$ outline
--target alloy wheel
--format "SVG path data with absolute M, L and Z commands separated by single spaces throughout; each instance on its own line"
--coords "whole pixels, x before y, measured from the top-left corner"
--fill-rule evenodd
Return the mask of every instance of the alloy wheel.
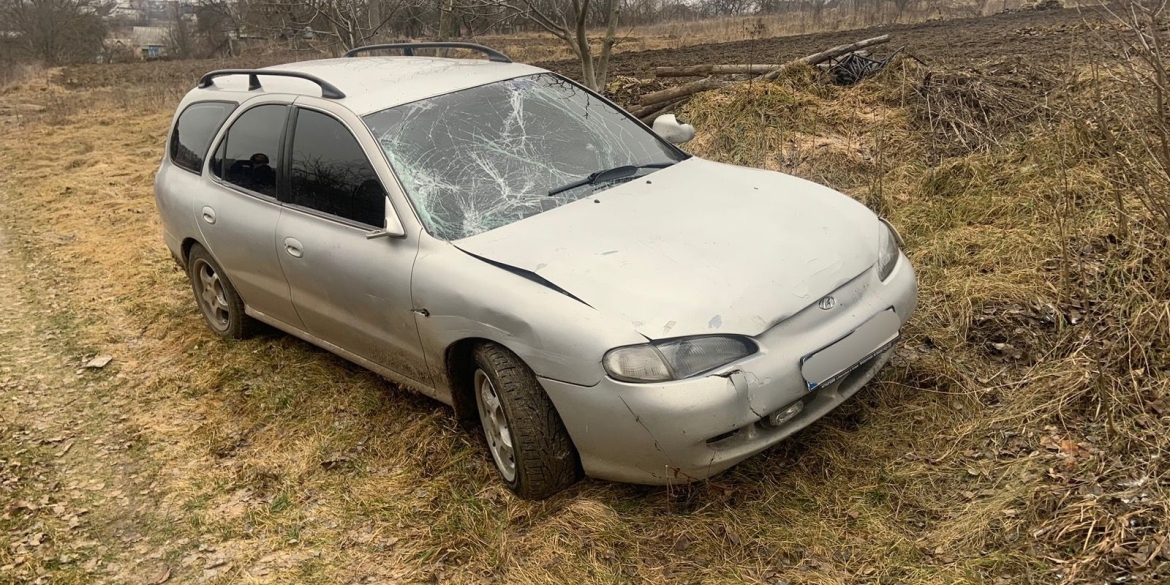
M 196 281 L 196 300 L 204 315 L 212 328 L 220 332 L 228 330 L 231 312 L 220 276 L 213 266 L 205 260 L 201 258 L 195 262 L 194 269 Z
M 481 421 L 489 448 L 498 469 L 506 481 L 511 482 L 516 479 L 516 468 L 514 444 L 504 409 L 494 385 L 488 375 L 481 369 L 476 369 L 474 376 L 474 385 Z

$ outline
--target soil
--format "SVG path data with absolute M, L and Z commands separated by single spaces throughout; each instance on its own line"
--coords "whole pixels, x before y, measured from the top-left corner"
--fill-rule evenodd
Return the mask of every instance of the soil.
M 611 75 L 650 77 L 654 67 L 709 64 L 758 63 L 783 62 L 811 54 L 837 45 L 886 34 L 892 37 L 891 43 L 874 50 L 876 56 L 881 57 L 904 45 L 905 52 L 929 64 L 968 65 L 991 59 L 1018 58 L 1053 64 L 1066 60 L 1078 52 L 1079 38 L 1088 29 L 1099 27 L 1101 13 L 1069 9 L 1007 13 L 987 17 L 959 19 L 902 25 L 888 25 L 855 30 L 691 46 L 687 47 L 615 54 L 611 59 Z M 538 64 L 568 75 L 577 75 L 578 64 L 571 60 Z

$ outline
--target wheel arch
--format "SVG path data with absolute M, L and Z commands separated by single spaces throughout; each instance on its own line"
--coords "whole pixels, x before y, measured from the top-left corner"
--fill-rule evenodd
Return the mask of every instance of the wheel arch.
M 474 427 L 478 422 L 478 415 L 473 386 L 474 363 L 473 352 L 476 346 L 483 343 L 495 343 L 504 347 L 514 354 L 516 353 L 505 345 L 483 337 L 466 337 L 449 344 L 444 353 L 444 371 L 450 388 L 452 405 L 459 423 L 468 428 Z
M 486 337 L 471 336 L 460 339 L 448 345 L 444 353 L 444 370 L 451 393 L 451 403 L 459 423 L 467 428 L 472 428 L 479 424 L 479 415 L 473 385 L 475 366 L 473 354 L 475 348 L 482 344 L 491 344 L 501 347 L 514 356 L 530 370 L 540 383 L 532 367 L 520 353 L 499 340 Z
M 181 257 L 181 261 L 185 270 L 190 257 L 190 252 L 194 245 L 198 244 L 205 249 L 207 249 L 207 247 L 193 237 L 186 237 L 181 243 L 180 247 Z

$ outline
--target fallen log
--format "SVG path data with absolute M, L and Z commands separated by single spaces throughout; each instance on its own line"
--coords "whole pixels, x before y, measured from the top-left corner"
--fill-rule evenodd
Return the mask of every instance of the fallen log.
M 743 64 L 721 65 L 703 64 L 705 65 L 655 67 L 654 72 L 655 77 L 674 77 L 720 75 L 725 74 L 762 74 L 783 66 L 783 64 Z
M 833 58 L 868 47 L 889 42 L 891 36 L 887 34 L 856 42 L 837 46 L 818 53 L 814 54 L 786 63 L 780 67 L 766 74 L 761 78 L 765 81 L 772 81 L 791 68 L 802 65 L 815 65 Z
M 721 88 L 729 84 L 730 82 L 709 77 L 703 79 L 674 87 L 650 93 L 641 97 L 639 101 L 640 105 L 647 106 L 664 102 L 691 95 L 698 92 Z
M 676 100 L 671 100 L 650 105 L 633 108 L 627 111 L 632 115 L 640 119 L 651 115 L 666 107 L 674 104 L 682 98 L 676 98 Z
M 676 98 L 676 99 L 643 107 L 629 112 L 648 125 L 652 124 L 654 119 L 659 115 L 680 104 L 686 99 L 684 98 Z
M 792 68 L 803 65 L 815 65 L 833 58 L 868 47 L 885 43 L 891 39 L 888 34 L 851 43 L 841 45 L 782 64 L 760 78 L 766 81 L 771 81 Z M 639 99 L 639 105 L 648 106 L 687 96 L 704 91 L 725 87 L 733 82 L 708 77 L 703 79 L 644 95 Z M 743 83 L 743 81 L 738 81 L 734 83 Z
M 761 75 L 784 66 L 788 64 L 738 64 L 720 65 L 704 64 L 702 65 L 680 66 L 669 66 L 655 67 L 654 72 L 655 77 L 681 77 L 719 75 Z M 869 51 L 855 51 L 859 56 L 869 56 Z

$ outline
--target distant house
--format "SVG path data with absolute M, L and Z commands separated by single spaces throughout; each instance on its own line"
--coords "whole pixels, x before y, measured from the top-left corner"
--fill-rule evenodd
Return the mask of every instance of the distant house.
M 154 60 L 166 57 L 166 50 L 168 35 L 168 27 L 150 26 L 134 26 L 131 31 L 131 38 L 141 58 L 147 60 Z
M 140 48 L 141 53 L 144 60 L 155 60 L 161 58 L 166 55 L 165 47 L 161 45 L 147 45 Z

